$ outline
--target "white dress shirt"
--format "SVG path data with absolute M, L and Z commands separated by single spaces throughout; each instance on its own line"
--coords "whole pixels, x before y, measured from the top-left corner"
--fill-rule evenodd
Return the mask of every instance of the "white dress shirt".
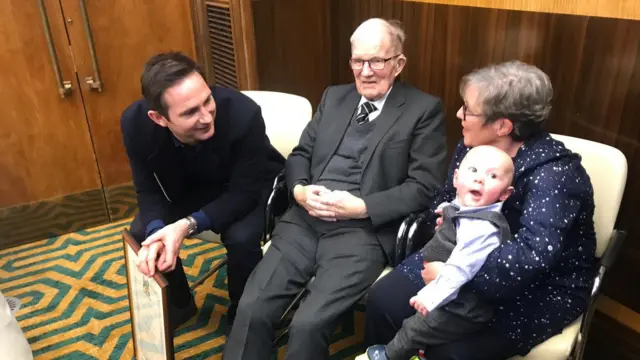
M 375 101 L 370 101 L 365 98 L 362 95 L 356 111 L 360 111 L 360 105 L 361 105 L 366 102 L 371 102 L 376 108 L 376 110 L 372 112 L 368 115 L 368 121 L 370 122 L 374 120 L 381 112 L 388 96 L 392 89 L 392 86 L 385 94 L 383 97 Z

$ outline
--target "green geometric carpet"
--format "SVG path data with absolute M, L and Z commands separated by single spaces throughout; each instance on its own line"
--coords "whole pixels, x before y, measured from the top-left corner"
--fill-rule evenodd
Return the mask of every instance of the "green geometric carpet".
M 32 349 L 35 359 L 79 359 L 133 359 L 129 308 L 121 233 L 131 223 L 129 219 L 0 251 L 0 289 L 5 296 L 20 298 L 22 305 L 16 317 Z M 226 266 L 194 290 L 195 299 L 199 310 L 197 315 L 177 331 L 174 341 L 176 359 L 220 359 L 226 339 L 226 312 L 229 301 L 226 286 Z M 197 281 L 218 261 L 224 257 L 225 252 L 223 246 L 195 239 L 189 239 L 183 244 L 180 255 L 190 284 Z M 331 359 L 351 359 L 362 352 L 364 312 L 358 307 L 350 313 L 332 336 Z M 278 348 L 278 359 L 284 358 L 286 346 Z

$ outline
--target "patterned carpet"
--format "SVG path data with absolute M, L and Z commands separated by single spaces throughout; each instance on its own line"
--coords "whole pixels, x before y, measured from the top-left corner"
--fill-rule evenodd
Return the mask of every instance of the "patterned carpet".
M 22 305 L 16 316 L 30 344 L 36 359 L 133 359 L 129 310 L 121 234 L 122 230 L 129 225 L 130 219 L 119 222 L 52 238 L 0 251 L 0 289 L 5 296 L 20 298 Z M 226 309 L 228 305 L 228 295 L 226 291 L 226 272 L 224 267 L 195 290 L 195 297 L 199 310 L 196 317 L 179 329 L 174 340 L 176 359 L 220 359 L 226 338 Z M 344 322 L 333 335 L 330 349 L 331 359 L 350 359 L 362 351 L 363 325 L 364 315 L 360 307 L 345 316 Z M 189 282 L 193 283 L 207 272 L 225 254 L 222 246 L 198 240 L 187 240 L 180 251 Z M 285 345 L 278 350 L 278 359 L 283 358 L 286 349 Z

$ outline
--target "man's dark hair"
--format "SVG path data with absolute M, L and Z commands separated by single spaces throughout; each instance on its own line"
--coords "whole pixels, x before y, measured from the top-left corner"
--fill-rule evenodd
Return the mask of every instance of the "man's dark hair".
M 141 84 L 142 94 L 148 105 L 149 109 L 156 111 L 168 119 L 168 110 L 163 97 L 165 91 L 176 83 L 195 72 L 199 73 L 205 79 L 203 69 L 192 59 L 180 52 L 168 52 L 155 55 L 148 60 L 144 67 L 141 77 Z

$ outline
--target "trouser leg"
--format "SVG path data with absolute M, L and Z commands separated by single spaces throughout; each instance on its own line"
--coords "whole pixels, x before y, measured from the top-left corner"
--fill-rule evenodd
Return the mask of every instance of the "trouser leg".
M 373 285 L 367 295 L 366 312 L 365 335 L 365 345 L 368 346 L 379 344 L 386 344 L 390 342 L 401 328 L 403 321 L 416 313 L 415 309 L 409 304 L 410 298 L 416 294 L 421 288 L 409 279 L 402 271 L 396 268 Z
M 328 355 L 328 348 L 331 334 L 337 325 L 342 315 L 347 311 L 362 297 L 384 268 L 386 260 L 382 247 L 369 227 L 348 227 L 349 221 L 345 224 L 338 223 L 319 225 L 328 228 L 319 240 L 317 254 L 317 266 L 314 280 L 309 284 L 309 293 L 296 312 L 290 326 L 288 347 L 285 359 L 289 360 L 310 359 L 325 359 Z
M 227 251 L 227 257 L 228 261 L 227 268 L 228 289 L 230 301 L 230 305 L 227 315 L 227 320 L 230 325 L 233 324 L 237 310 L 237 307 L 248 279 L 251 273 L 258 264 L 262 258 L 262 252 L 260 244 L 264 228 L 264 207 L 262 203 L 242 219 L 234 223 L 222 232 L 221 239 Z
M 240 299 L 234 324 L 226 344 L 223 358 L 230 360 L 259 360 L 268 359 L 273 350 L 276 328 L 284 311 L 296 295 L 306 284 L 311 277 L 315 266 L 315 257 L 318 241 L 316 233 L 300 218 L 299 209 L 293 207 L 283 217 L 275 228 L 270 248 L 250 275 Z

